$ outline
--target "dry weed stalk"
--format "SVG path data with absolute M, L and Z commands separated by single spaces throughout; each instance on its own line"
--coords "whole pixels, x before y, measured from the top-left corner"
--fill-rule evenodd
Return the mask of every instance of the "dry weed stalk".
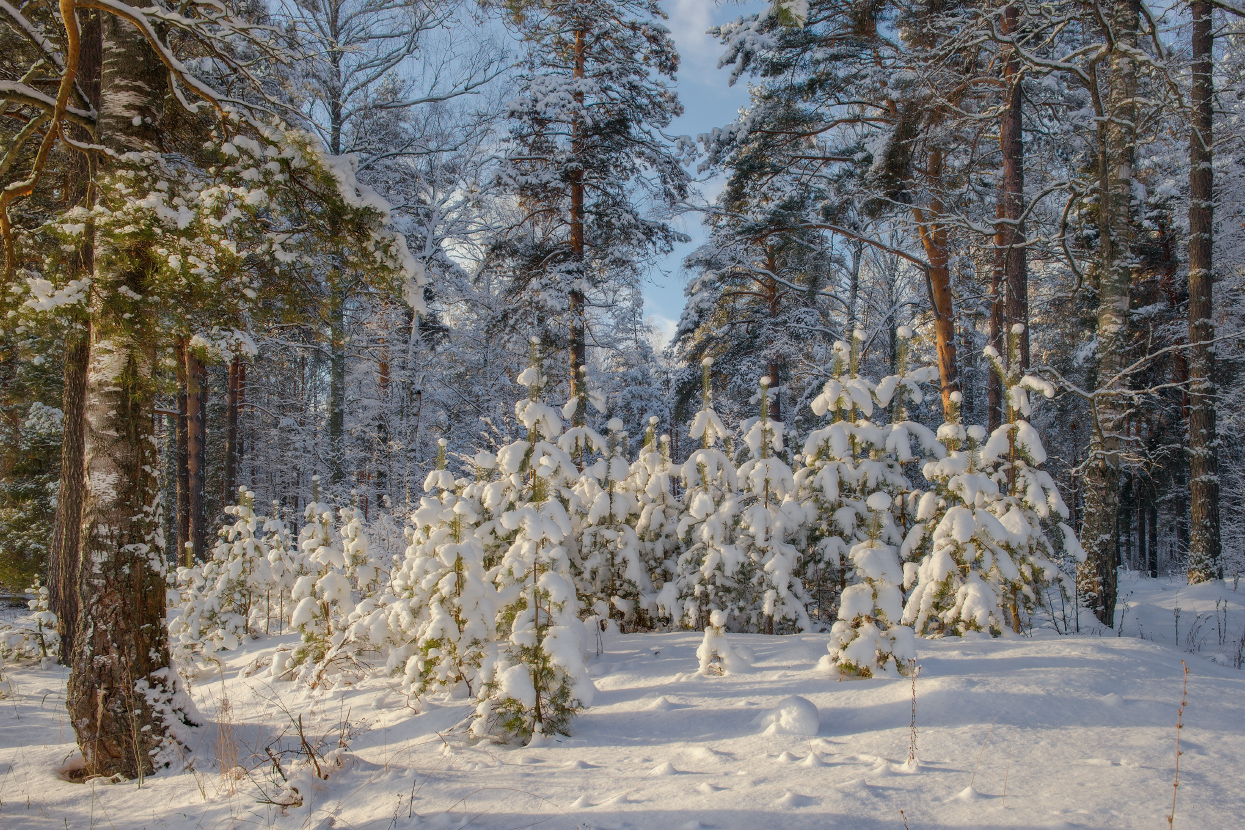
M 917 710 L 916 681 L 920 671 L 915 659 L 910 660 L 911 668 L 911 711 L 909 763 L 912 764 L 916 762 L 917 740 Z
M 1181 701 L 1178 708 L 1176 728 L 1176 750 L 1172 805 L 1171 811 L 1167 818 L 1170 830 L 1174 827 L 1174 817 L 1176 805 L 1176 800 L 1179 784 L 1179 760 L 1182 753 L 1180 749 L 1180 737 L 1183 726 L 1183 713 L 1186 707 L 1187 695 L 1187 683 L 1189 671 L 1187 664 L 1182 660 L 1183 673 L 1182 694 Z

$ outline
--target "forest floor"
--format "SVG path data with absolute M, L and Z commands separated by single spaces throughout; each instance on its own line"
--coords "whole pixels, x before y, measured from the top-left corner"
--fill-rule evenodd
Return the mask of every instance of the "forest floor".
M 913 689 L 909 679 L 836 682 L 817 669 L 827 636 L 731 636 L 756 654 L 752 671 L 712 678 L 696 674 L 698 634 L 680 633 L 605 636 L 603 653 L 589 662 L 599 692 L 593 705 L 575 721 L 575 736 L 525 748 L 464 741 L 469 703 L 441 700 L 417 713 L 388 677 L 369 677 L 352 686 L 318 693 L 247 670 L 289 637 L 256 640 L 192 684 L 192 694 L 206 722 L 188 770 L 120 784 L 66 782 L 58 773 L 77 755 L 64 707 L 65 669 L 6 666 L 10 695 L 0 702 L 0 828 L 36 828 L 283 828 L 381 830 L 413 828 L 687 829 L 828 828 L 1162 828 L 1171 809 L 1183 659 L 1189 668 L 1174 826 L 1204 830 L 1239 827 L 1245 812 L 1245 672 L 1235 667 L 1245 626 L 1245 593 L 1224 582 L 1195 587 L 1132 576 L 1121 587 L 1123 633 L 1090 629 L 1068 636 L 1041 629 L 1032 637 L 920 640 L 916 765 L 909 764 Z M 820 726 L 798 717 L 787 720 L 806 735 L 763 726 L 764 715 L 795 694 L 815 704 Z M 264 748 L 274 749 L 303 804 L 280 808 L 282 782 Z M 304 735 L 329 779 L 321 781 L 306 765 L 296 723 L 301 716 Z

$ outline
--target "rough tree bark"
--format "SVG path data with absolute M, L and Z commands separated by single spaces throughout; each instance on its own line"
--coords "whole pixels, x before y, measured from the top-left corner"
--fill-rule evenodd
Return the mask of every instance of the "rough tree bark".
M 1191 3 L 1193 64 L 1192 81 L 1192 121 L 1190 138 L 1189 279 L 1188 326 L 1189 354 L 1189 399 L 1188 416 L 1190 484 L 1190 538 L 1187 579 L 1192 583 L 1204 582 L 1220 576 L 1220 525 L 1215 392 L 1212 307 L 1213 285 L 1213 171 L 1212 167 L 1213 87 L 1213 8 L 1211 0 L 1195 0 Z
M 120 247 L 103 238 L 96 241 L 91 354 L 85 405 L 85 465 L 87 482 L 79 575 L 83 610 L 67 692 L 67 709 L 89 775 L 136 777 L 152 770 L 176 740 L 177 723 L 190 720 L 175 697 L 176 676 L 171 669 L 164 622 L 166 575 L 159 511 L 154 414 L 157 328 L 155 305 L 148 299 L 150 250 L 140 243 Z M 135 26 L 108 14 L 102 22 L 104 51 L 97 140 L 115 154 L 155 149 L 165 85 L 165 71 Z M 106 177 L 119 165 L 113 155 L 100 157 L 100 173 Z M 67 27 L 75 28 L 73 15 L 67 15 Z
M 62 391 L 63 431 L 57 504 L 49 556 L 49 608 L 56 614 L 61 646 L 60 661 L 70 666 L 80 612 L 77 584 L 82 511 L 86 487 L 84 467 L 84 409 L 91 334 L 89 314 L 74 320 L 66 339 Z M 77 81 L 94 107 L 99 108 L 101 58 L 101 33 L 99 12 L 81 9 L 77 14 L 81 31 Z M 76 153 L 65 189 L 67 204 L 89 206 L 93 203 L 94 158 L 84 153 Z M 76 263 L 80 276 L 91 276 L 94 267 L 93 224 L 85 230 Z M 80 127 L 70 126 L 71 133 L 79 141 L 90 141 L 89 133 Z
M 225 443 L 224 476 L 222 505 L 230 505 L 235 503 L 237 498 L 238 430 L 239 386 L 243 364 L 240 356 L 235 355 L 228 366 L 227 385 Z

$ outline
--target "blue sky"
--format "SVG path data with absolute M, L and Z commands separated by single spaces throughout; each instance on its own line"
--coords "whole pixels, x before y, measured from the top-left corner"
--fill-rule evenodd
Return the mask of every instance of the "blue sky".
M 728 71 L 716 68 L 722 46 L 705 32 L 710 26 L 734 19 L 745 13 L 764 8 L 764 0 L 748 0 L 742 3 L 713 0 L 666 0 L 664 5 L 669 16 L 668 24 L 681 56 L 677 87 L 685 112 L 670 128 L 674 135 L 686 134 L 693 137 L 730 122 L 747 100 L 746 78 L 734 87 L 728 86 Z M 681 267 L 681 260 L 704 239 L 703 229 L 697 219 L 689 216 L 681 220 L 681 229 L 693 237 L 692 242 L 679 248 L 660 262 L 658 271 L 652 273 L 644 291 L 646 315 L 661 332 L 663 344 L 672 333 L 684 304 L 683 291 L 687 276 Z M 702 184 L 702 192 L 710 198 L 720 186 L 719 181 Z

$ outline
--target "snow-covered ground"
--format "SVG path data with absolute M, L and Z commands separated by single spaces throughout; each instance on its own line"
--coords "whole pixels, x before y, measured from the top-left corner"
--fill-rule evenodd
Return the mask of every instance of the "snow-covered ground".
M 258 640 L 194 683 L 192 694 L 207 721 L 189 771 L 121 784 L 65 782 L 57 773 L 76 753 L 64 706 L 65 670 L 5 667 L 12 694 L 0 703 L 0 827 L 6 828 L 412 828 L 847 828 L 1056 827 L 1163 828 L 1171 807 L 1182 658 L 1190 666 L 1175 824 L 1184 828 L 1234 828 L 1245 822 L 1245 673 L 1231 665 L 1245 626 L 1245 594 L 1222 582 L 1192 588 L 1166 581 L 1124 578 L 1124 636 L 1089 629 L 1071 637 L 1040 630 L 1033 638 L 921 640 L 916 719 L 918 766 L 909 766 L 911 686 L 908 680 L 833 681 L 816 668 L 828 636 L 731 636 L 756 654 L 753 670 L 716 678 L 696 674 L 699 634 L 677 633 L 605 637 L 605 652 L 590 665 L 599 692 L 592 707 L 575 721 L 575 736 L 528 748 L 470 743 L 463 738 L 467 702 L 435 701 L 418 710 L 384 677 L 370 677 L 354 687 L 318 693 L 247 670 L 288 637 Z M 271 749 L 304 803 L 284 809 L 263 800 L 283 800 L 281 779 L 265 749 Z M 296 725 L 298 717 L 327 782 L 306 767 Z M 765 717 L 791 695 L 815 705 L 820 727 L 810 730 L 810 712 L 796 700 L 778 717 Z

